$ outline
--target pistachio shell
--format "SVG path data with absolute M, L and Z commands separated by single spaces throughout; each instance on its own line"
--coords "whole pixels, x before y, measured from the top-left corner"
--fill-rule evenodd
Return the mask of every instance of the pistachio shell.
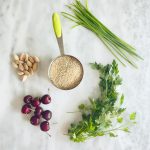
M 33 70 L 34 72 L 37 71 L 38 65 L 38 63 L 34 63 L 33 66 Z
M 28 67 L 32 67 L 32 63 L 29 61 L 27 61 L 27 63 Z
M 19 70 L 17 74 L 21 76 L 24 75 L 24 72 L 20 71 Z
M 26 56 L 24 53 L 22 53 L 19 58 L 20 58 L 21 61 L 24 61 Z
M 23 64 L 25 62 L 23 61 L 19 61 L 19 63 Z
M 34 63 L 34 59 L 30 56 L 29 57 L 29 61 L 32 63 Z
M 35 62 L 40 62 L 39 58 L 36 56 L 33 57 Z
M 25 60 L 27 63 L 29 56 L 26 52 L 25 56 Z
M 14 60 L 18 61 L 19 60 L 19 56 L 15 54 L 13 55 L 14 59 Z
M 25 82 L 27 78 L 27 75 L 22 75 L 21 78 L 22 82 Z
M 18 68 L 18 65 L 14 62 L 12 62 L 12 66 L 15 68 Z
M 33 72 L 34 73 L 32 68 L 28 68 L 30 69 L 28 70 L 31 76 L 32 74 L 33 76 Z
M 27 64 L 25 62 L 23 65 L 25 70 L 28 70 L 29 68 Z
M 25 75 L 29 76 L 30 74 L 28 71 L 24 71 Z
M 20 62 L 19 67 L 20 72 L 21 71 L 24 71 L 24 68 L 22 64 Z
M 18 66 L 20 64 L 19 61 L 20 60 L 16 60 L 15 62 Z

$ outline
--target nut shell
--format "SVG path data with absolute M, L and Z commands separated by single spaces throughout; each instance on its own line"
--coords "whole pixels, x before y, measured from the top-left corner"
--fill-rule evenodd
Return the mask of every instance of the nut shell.
M 20 72 L 21 71 L 24 71 L 24 68 L 22 64 L 20 62 L 19 67 Z
M 19 60 L 19 56 L 15 54 L 13 55 L 14 59 L 14 60 L 18 61 Z
M 33 66 L 33 71 L 36 72 L 38 67 L 38 63 L 34 63 Z
M 27 63 L 28 67 L 32 67 L 32 63 L 29 61 L 27 61 Z
M 23 82 L 25 82 L 27 78 L 27 75 L 25 75 L 21 76 L 22 83 Z
M 29 60 L 32 64 L 33 63 L 35 62 L 33 58 L 30 56 L 29 55 Z
M 14 62 L 12 62 L 12 66 L 15 68 L 18 68 L 18 65 Z
M 21 76 L 24 75 L 24 72 L 20 71 L 19 70 L 17 74 Z
M 26 56 L 24 53 L 22 53 L 19 58 L 21 61 L 24 61 Z
M 34 74 L 34 72 L 36 72 L 38 68 L 38 64 L 40 61 L 38 57 L 36 56 L 31 56 L 26 53 L 22 53 L 19 55 L 15 54 L 13 55 L 13 59 L 12 66 L 17 69 L 17 73 L 22 81 L 23 82 L 25 82 L 29 76 Z
M 39 58 L 36 56 L 32 57 L 34 58 L 34 61 L 38 63 L 39 62 L 40 62 Z

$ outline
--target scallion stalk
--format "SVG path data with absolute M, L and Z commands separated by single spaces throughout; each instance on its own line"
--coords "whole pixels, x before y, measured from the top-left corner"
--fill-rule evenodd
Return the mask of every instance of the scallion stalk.
M 112 32 L 102 23 L 90 12 L 88 8 L 88 4 L 86 2 L 85 7 L 79 0 L 75 0 L 72 4 L 66 6 L 71 10 L 72 14 L 64 12 L 62 12 L 63 16 L 77 24 L 74 26 L 80 25 L 86 28 L 96 34 L 96 35 L 105 45 L 109 50 L 116 58 L 118 60 L 119 60 L 125 67 L 127 62 L 128 63 L 134 67 L 137 68 L 137 64 L 136 66 L 135 61 L 137 59 L 143 59 L 136 53 L 136 49 L 121 39 Z

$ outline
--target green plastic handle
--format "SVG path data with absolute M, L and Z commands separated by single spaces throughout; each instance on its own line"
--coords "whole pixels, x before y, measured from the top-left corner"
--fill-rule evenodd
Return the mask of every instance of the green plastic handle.
M 62 36 L 62 29 L 61 24 L 60 17 L 58 13 L 53 13 L 52 19 L 53 21 L 53 26 L 56 37 L 59 38 Z

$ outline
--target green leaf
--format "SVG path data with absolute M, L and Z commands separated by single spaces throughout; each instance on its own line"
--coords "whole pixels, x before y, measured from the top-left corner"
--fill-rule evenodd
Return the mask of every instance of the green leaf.
M 123 93 L 120 99 L 120 105 L 122 105 L 124 101 L 124 96 Z
M 95 105 L 95 102 L 93 98 L 89 98 L 90 103 L 93 105 Z
M 99 87 L 99 95 L 96 99 L 93 95 L 94 98 L 89 98 L 90 102 L 87 102 L 87 104 L 83 104 L 79 105 L 79 107 L 81 114 L 81 120 L 78 121 L 78 123 L 73 123 L 68 130 L 68 136 L 69 134 L 71 140 L 75 142 L 83 142 L 92 137 L 101 136 L 108 134 L 109 134 L 110 137 L 114 137 L 118 136 L 116 134 L 118 130 L 121 130 L 125 132 L 129 132 L 128 126 L 124 126 L 127 128 L 122 127 L 123 124 L 121 124 L 121 127 L 115 127 L 114 124 L 115 119 L 118 123 L 120 123 L 124 122 L 123 118 L 121 114 L 127 109 L 125 108 L 121 108 L 121 105 L 118 106 L 118 100 L 120 97 L 120 99 L 119 103 L 122 104 L 124 100 L 124 96 L 119 97 L 119 94 L 120 95 L 117 90 L 117 88 L 119 85 L 120 79 L 118 68 L 118 66 L 114 60 L 113 64 L 109 64 L 105 66 L 95 63 L 94 65 L 99 73 L 100 78 Z M 130 114 L 131 121 L 129 123 L 129 124 L 134 125 L 135 120 L 133 120 L 135 117 L 135 113 Z
M 75 126 L 75 124 L 73 123 L 71 123 L 71 127 L 74 128 Z
M 135 120 L 136 118 L 136 112 L 134 112 L 130 114 L 130 120 Z
M 130 132 L 128 128 L 128 127 L 124 128 L 122 130 L 129 133 Z
M 122 117 L 118 117 L 117 120 L 118 123 L 122 123 L 123 122 L 123 118 Z
M 118 114 L 122 114 L 126 109 L 127 108 L 119 108 L 118 110 Z
M 74 132 L 72 137 L 75 139 L 76 138 L 76 134 Z
M 89 9 L 88 4 L 88 0 L 85 0 L 85 4 L 87 11 Z
M 100 132 L 96 135 L 100 136 L 104 136 L 105 135 L 104 132 Z
M 119 72 L 118 65 L 114 59 L 112 63 L 113 73 L 115 73 L 117 75 Z
M 95 61 L 95 63 L 90 63 L 92 69 L 96 69 L 99 70 L 99 63 L 98 65 Z
M 114 134 L 116 133 L 110 132 L 109 135 L 111 137 L 117 137 L 119 135 Z
M 71 12 L 67 13 L 68 12 L 62 12 L 63 16 L 72 21 L 76 24 L 80 25 L 93 32 L 103 43 L 113 55 L 119 61 L 125 66 L 124 60 L 127 64 L 128 63 L 134 67 L 137 68 L 137 66 L 135 63 L 135 62 L 134 58 L 141 59 L 142 59 L 137 53 L 135 48 L 130 45 L 121 39 L 117 36 L 100 21 L 91 13 L 88 8 L 87 3 L 85 5 L 79 0 L 75 0 L 69 5 L 67 5 L 67 9 L 68 7 Z M 114 60 L 113 62 L 114 69 L 114 73 L 118 73 L 117 64 Z M 88 0 L 84 0 L 86 1 Z
M 86 107 L 84 106 L 86 105 L 82 104 L 80 106 L 79 104 L 79 109 L 82 110 Z

